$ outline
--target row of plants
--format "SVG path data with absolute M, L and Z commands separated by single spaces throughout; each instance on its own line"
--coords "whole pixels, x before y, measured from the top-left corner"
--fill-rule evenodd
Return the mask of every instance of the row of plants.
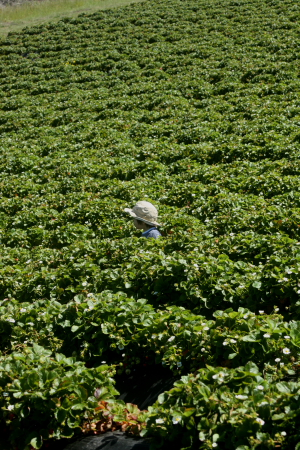
M 113 402 L 99 402 L 96 415 L 92 416 L 85 424 L 85 433 L 98 433 L 105 429 L 112 430 L 129 430 L 133 433 L 139 433 L 143 436 L 155 436 L 157 444 L 163 445 L 167 438 L 173 448 L 207 449 L 217 448 L 247 450 L 254 448 L 298 448 L 299 433 L 295 425 L 299 415 L 299 382 L 273 382 L 272 378 L 266 378 L 252 361 L 236 369 L 223 369 L 209 366 L 205 369 L 200 369 L 197 373 L 181 377 L 180 381 L 174 383 L 173 389 L 160 395 L 156 403 L 146 411 L 141 411 L 134 405 L 125 404 L 121 401 Z
M 134 237 L 120 240 L 98 239 L 90 240 L 88 246 L 85 241 L 78 241 L 60 250 L 36 247 L 34 251 L 24 248 L 20 252 L 7 247 L 2 256 L 2 266 L 0 270 L 0 284 L 2 295 L 11 302 L 14 298 L 19 303 L 48 298 L 65 303 L 72 299 L 76 293 L 94 293 L 108 289 L 115 293 L 123 289 L 134 298 L 145 297 L 152 305 L 181 304 L 209 317 L 216 309 L 241 306 L 250 308 L 254 313 L 262 309 L 269 314 L 277 306 L 286 318 L 292 317 L 299 309 L 299 243 L 283 235 L 264 236 L 249 232 L 215 238 L 210 235 L 201 238 L 191 230 L 183 231 L 177 222 L 174 234 L 170 234 L 156 242 L 142 241 Z M 289 253 L 285 253 L 288 245 Z
M 242 308 L 238 311 L 216 311 L 214 320 L 208 320 L 181 307 L 169 307 L 165 310 L 156 310 L 144 300 L 133 301 L 120 292 L 117 296 L 108 292 L 98 296 L 78 296 L 67 306 L 54 301 L 44 304 L 10 305 L 1 307 L 2 326 L 7 340 L 1 345 L 11 350 L 2 357 L 1 384 L 6 423 L 11 432 L 11 441 L 16 444 L 25 439 L 36 448 L 40 447 L 44 439 L 72 436 L 75 430 L 81 426 L 83 416 L 88 420 L 83 427 L 86 432 L 102 432 L 122 422 L 125 429 L 132 427 L 132 432 L 153 433 L 153 411 L 158 411 L 149 407 L 149 423 L 144 411 L 139 418 L 131 417 L 119 418 L 129 406 L 115 400 L 112 376 L 117 369 L 118 374 L 128 375 L 141 365 L 148 367 L 153 364 L 161 364 L 169 366 L 175 375 L 200 372 L 199 378 L 203 381 L 202 367 L 209 367 L 214 374 L 213 379 L 222 382 L 227 373 L 236 373 L 251 358 L 251 369 L 257 364 L 264 377 L 258 381 L 269 380 L 270 385 L 287 378 L 295 379 L 299 371 L 299 355 L 300 329 L 298 321 L 285 322 L 276 312 L 272 315 L 265 315 L 263 310 L 258 316 Z M 110 407 L 99 408 L 97 403 L 110 400 Z M 280 389 L 273 394 L 275 402 L 281 402 Z M 158 427 L 158 432 L 173 439 L 173 433 L 165 432 Z M 198 416 L 198 407 L 184 407 Z M 191 377 L 183 376 L 181 380 L 189 379 L 192 387 L 196 381 Z M 207 435 L 203 448 L 209 448 L 210 442 Z M 295 382 L 284 383 L 295 391 Z M 35 432 L 36 420 L 43 428 Z M 96 367 L 88 370 L 81 361 L 85 361 L 85 365 Z M 244 400 L 245 396 L 239 393 L 237 399 Z M 106 414 L 99 419 L 98 412 Z M 47 345 L 48 350 L 36 343 Z M 283 419 L 284 413 L 275 420 Z M 107 420 L 112 422 L 108 428 Z M 164 417 L 169 415 L 168 409 Z
M 1 448 L 8 450 L 39 448 L 64 437 L 120 430 L 150 438 L 153 448 L 261 450 L 299 448 L 298 417 L 300 253 L 299 248 L 299 102 L 298 43 L 299 6 L 295 0 L 154 0 L 29 28 L 0 40 L 1 115 L 0 174 L 0 404 Z M 146 411 L 120 400 L 114 382 L 152 368 L 163 366 L 179 380 Z M 158 207 L 163 237 L 157 241 L 142 239 L 123 210 L 139 200 L 149 200 Z
M 53 438 L 72 437 L 76 431 L 81 429 L 83 418 L 94 412 L 99 400 L 113 400 L 117 392 L 113 385 L 114 368 L 105 365 L 101 365 L 93 369 L 86 368 L 83 362 L 59 353 L 54 354 L 49 350 L 33 342 L 33 345 L 17 349 L 9 355 L 3 354 L 0 360 L 0 369 L 1 375 L 0 386 L 2 421 L 5 425 L 1 432 L 9 435 L 9 444 L 15 448 L 41 448 L 43 442 Z
M 1 386 L 3 416 L 10 433 L 10 441 L 14 448 L 23 448 L 24 444 L 38 449 L 50 438 L 72 437 L 81 427 L 85 433 L 94 434 L 117 429 L 154 438 L 158 446 L 166 440 L 176 446 L 179 442 L 187 448 L 211 449 L 221 444 L 222 448 L 238 448 L 246 450 L 262 445 L 266 448 L 271 448 L 279 444 L 284 449 L 296 444 L 299 437 L 296 425 L 299 414 L 299 383 L 292 381 L 274 383 L 273 374 L 261 374 L 258 368 L 252 361 L 235 369 L 208 366 L 193 374 L 181 377 L 171 390 L 160 395 L 156 403 L 146 411 L 141 411 L 135 406 L 113 398 L 117 393 L 112 384 L 113 368 L 106 365 L 99 366 L 95 369 L 87 369 L 80 363 L 59 353 L 52 357 L 51 353 L 35 343 L 30 351 L 14 353 L 2 360 L 0 366 L 2 375 Z
M 166 437 L 175 444 L 179 441 L 182 447 L 203 449 L 207 450 L 214 448 L 247 450 L 258 448 L 298 448 L 299 432 L 295 426 L 299 416 L 299 382 L 281 382 L 275 383 L 263 376 L 255 365 L 251 362 L 236 369 L 225 369 L 209 367 L 199 370 L 198 374 L 181 377 L 180 381 L 175 383 L 173 389 L 159 396 L 158 401 L 149 409 L 150 413 L 144 435 L 154 435 L 162 442 Z
M 260 366 L 268 363 L 271 371 L 280 372 L 279 376 L 294 375 L 298 368 L 300 337 L 299 321 L 285 322 L 276 307 L 273 314 L 267 314 L 262 310 L 256 314 L 247 309 L 216 311 L 211 320 L 193 313 L 184 307 L 170 306 L 165 309 L 156 309 L 144 299 L 134 300 L 122 293 L 114 294 L 105 290 L 101 295 L 79 295 L 72 301 L 65 305 L 55 301 L 43 301 L 18 305 L 1 306 L 2 326 L 6 337 L 2 341 L 2 346 L 8 353 L 19 349 L 26 348 L 28 343 L 39 341 L 41 345 L 47 345 L 53 350 L 95 364 L 100 359 L 107 358 L 110 362 L 119 365 L 119 373 L 125 370 L 128 375 L 131 369 L 140 364 L 166 364 L 177 374 L 188 373 L 205 365 L 226 366 L 236 367 L 244 364 L 250 359 Z

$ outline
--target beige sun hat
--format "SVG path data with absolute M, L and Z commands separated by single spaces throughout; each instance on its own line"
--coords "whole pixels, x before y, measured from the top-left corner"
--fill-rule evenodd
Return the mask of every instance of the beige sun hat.
M 147 224 L 155 226 L 160 226 L 160 225 L 157 221 L 158 216 L 158 212 L 154 205 L 149 202 L 145 201 L 140 201 L 136 203 L 136 204 L 132 209 L 128 208 L 125 208 L 124 211 L 128 213 L 134 218 L 138 220 L 140 220 L 146 223 Z

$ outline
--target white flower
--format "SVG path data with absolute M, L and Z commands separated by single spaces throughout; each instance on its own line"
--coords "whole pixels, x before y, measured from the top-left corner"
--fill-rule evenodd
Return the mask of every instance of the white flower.
M 43 264 L 43 261 L 39 261 L 40 264 Z
M 234 236 L 234 233 L 230 233 L 230 236 Z
M 28 322 L 27 325 L 32 326 L 34 326 L 34 323 L 32 322 Z
M 212 447 L 217 447 L 218 445 L 218 444 L 214 442 L 213 444 L 212 442 Z
M 201 348 L 201 352 L 205 352 L 207 350 L 205 348 Z
M 264 390 L 264 386 L 260 385 L 259 386 L 258 384 L 257 389 L 262 390 Z
M 258 403 L 258 406 L 264 406 L 269 405 L 269 403 L 265 401 L 263 403 L 262 401 L 259 405 Z
M 37 226 L 40 228 L 43 228 L 43 226 L 41 225 Z
M 3 392 L 3 396 L 6 396 L 4 397 L 9 396 L 9 393 L 5 392 Z
M 206 324 L 205 322 L 200 324 L 203 326 L 207 325 Z
M 283 278 L 283 281 L 289 281 L 288 278 L 284 277 L 286 278 Z
M 156 339 L 157 335 L 153 334 L 151 337 L 152 339 Z
M 172 422 L 174 424 L 178 424 L 180 422 L 181 418 L 182 417 L 173 417 Z
M 231 344 L 232 343 L 236 343 L 237 341 L 234 339 L 230 339 Z
M 175 340 L 175 336 L 171 336 L 168 340 L 168 342 L 173 342 L 171 341 Z
M 198 264 L 194 264 L 194 267 L 198 268 L 199 267 Z
M 85 280 L 83 283 L 82 281 L 82 286 L 87 286 L 88 284 L 87 280 L 86 282 Z
M 275 362 L 280 362 L 281 358 L 277 358 L 276 357 Z
M 264 314 L 264 312 L 265 311 L 261 310 L 260 309 L 259 314 Z
M 27 311 L 26 310 L 25 308 L 21 308 L 20 311 L 21 312 L 23 313 Z
M 286 436 L 288 434 L 284 431 L 282 431 L 281 434 L 282 436 Z
M 290 339 L 290 336 L 284 336 L 284 339 Z
M 31 261 L 31 259 L 27 260 L 25 264 L 29 264 Z
M 118 344 L 118 349 L 121 350 L 125 349 L 124 348 L 124 346 L 120 344 L 119 346 Z
M 224 346 L 228 345 L 228 343 L 229 342 L 225 341 L 223 343 Z
M 156 423 L 159 424 L 165 423 L 163 422 L 165 421 L 161 418 L 157 418 L 159 419 L 156 419 Z
M 94 294 L 93 293 L 89 293 L 88 292 L 87 297 L 93 297 Z
M 14 405 L 8 405 L 7 409 L 10 411 L 12 411 L 14 409 Z
M 203 330 L 208 331 L 209 329 L 209 327 L 204 327 Z
M 281 367 L 285 365 L 282 361 L 280 364 Z
M 177 362 L 177 367 L 181 367 L 182 365 L 182 363 L 181 362 Z
M 246 395 L 239 395 L 241 394 L 234 396 L 238 399 L 244 400 L 248 398 L 248 396 Z
M 300 294 L 300 290 L 298 290 L 297 293 Z
M 271 334 L 266 333 L 263 335 L 263 337 L 268 338 L 272 337 L 269 335 Z
M 242 317 L 245 319 L 249 318 L 248 317 L 248 314 L 247 314 Z
M 219 372 L 219 373 L 212 376 L 213 379 L 221 379 L 222 382 L 225 374 L 223 372 Z
M 287 348 L 285 348 L 282 350 L 284 354 L 290 354 L 290 350 Z
M 256 418 L 256 420 L 260 425 L 264 425 L 265 424 L 264 420 L 263 420 L 260 418 Z
M 279 308 L 277 306 L 275 309 L 275 312 L 278 312 L 279 310 Z
M 15 323 L 15 320 L 11 318 L 7 319 L 8 322 Z

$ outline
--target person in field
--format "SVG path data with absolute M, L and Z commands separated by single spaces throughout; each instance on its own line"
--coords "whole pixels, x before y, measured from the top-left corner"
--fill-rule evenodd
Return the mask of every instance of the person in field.
M 145 201 L 138 201 L 132 209 L 126 208 L 123 210 L 131 215 L 130 216 L 134 219 L 134 224 L 137 229 L 144 230 L 141 237 L 150 238 L 154 238 L 156 239 L 162 236 L 157 227 L 161 225 L 157 222 L 158 212 L 154 205 L 149 202 Z

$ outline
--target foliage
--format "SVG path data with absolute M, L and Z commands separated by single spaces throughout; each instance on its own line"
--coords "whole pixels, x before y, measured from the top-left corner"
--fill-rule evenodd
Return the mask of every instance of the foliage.
M 1 397 L 1 425 L 8 440 L 7 448 L 41 447 L 43 442 L 82 431 L 96 433 L 116 428 L 152 436 L 154 446 L 168 445 L 182 435 L 181 448 L 267 449 L 280 446 L 283 450 L 298 444 L 298 389 L 300 330 L 300 291 L 299 102 L 298 37 L 299 5 L 295 0 L 154 0 L 31 28 L 11 34 L 0 42 L 1 111 L 0 206 L 1 255 L 0 260 L 0 387 L 7 395 Z M 153 364 L 167 366 L 180 380 L 146 412 L 118 400 L 113 380 L 115 372 L 125 378 L 139 366 L 146 368 Z M 140 239 L 124 209 L 139 200 L 149 200 L 159 208 L 162 239 Z M 258 396 L 266 396 L 267 405 L 259 406 Z
M 223 449 L 237 448 L 241 450 L 248 450 L 258 448 L 272 448 L 283 445 L 283 448 L 291 448 L 299 438 L 299 431 L 295 429 L 294 425 L 299 419 L 299 383 L 291 382 L 280 382 L 275 384 L 261 375 L 254 363 L 249 363 L 244 367 L 233 370 L 209 367 L 202 369 L 196 374 L 182 377 L 180 381 L 176 382 L 173 389 L 160 395 L 157 402 L 149 408 L 148 425 L 147 430 L 142 434 L 152 433 L 162 440 L 168 435 L 170 441 L 181 440 L 183 448 L 191 448 L 209 449 L 219 446 Z
M 114 388 L 111 376 L 115 372 L 105 364 L 93 369 L 87 369 L 82 362 L 77 361 L 73 358 L 66 358 L 63 354 L 57 353 L 53 356 L 50 351 L 34 343 L 32 348 L 27 348 L 22 352 L 15 352 L 8 356 L 2 357 L 0 361 L 1 378 L 0 382 L 2 417 L 9 430 L 10 442 L 23 448 L 41 448 L 43 440 L 51 438 L 72 437 L 75 431 L 79 429 L 82 423 L 82 418 L 86 416 L 97 407 L 98 400 L 113 399 L 117 392 Z M 100 385 L 98 398 L 93 394 Z

